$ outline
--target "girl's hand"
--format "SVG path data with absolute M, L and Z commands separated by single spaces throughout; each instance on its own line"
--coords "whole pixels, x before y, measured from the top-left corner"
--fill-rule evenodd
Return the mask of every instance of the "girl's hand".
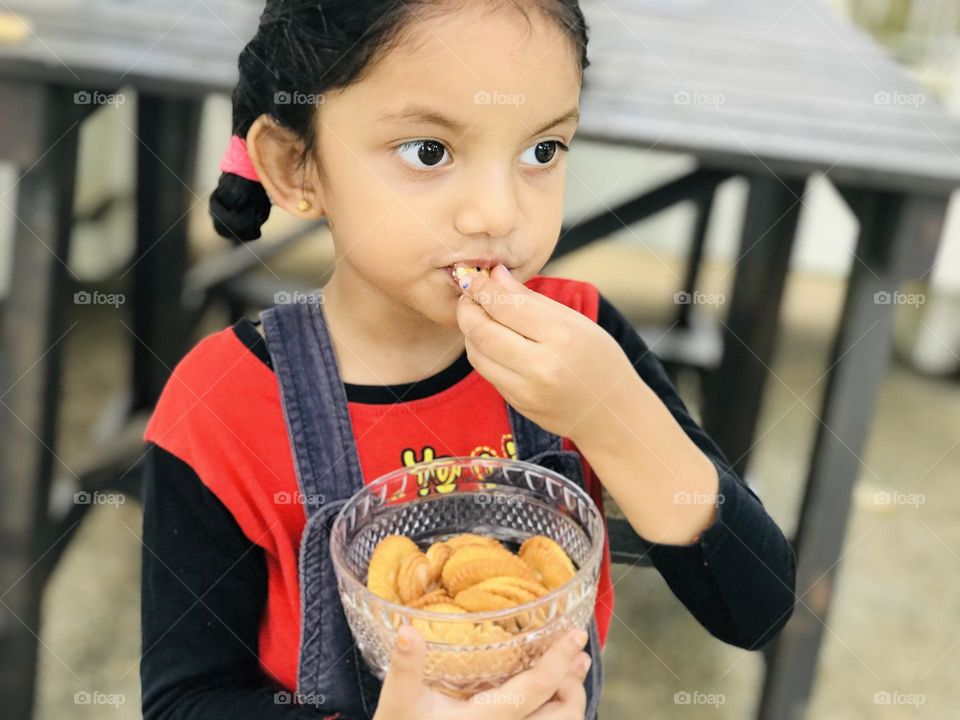
M 474 368 L 490 382 L 513 407 L 545 429 L 580 444 L 577 438 L 608 426 L 620 403 L 636 403 L 639 377 L 615 339 L 601 327 L 579 312 L 526 287 L 499 264 L 488 277 L 478 274 L 470 276 L 470 284 L 459 300 L 456 318 L 465 337 L 468 357 Z
M 586 694 L 583 682 L 591 664 L 590 658 L 584 654 L 584 658 L 572 665 L 570 670 L 561 683 L 552 699 L 530 714 L 526 716 L 525 720 L 583 720 L 586 710 Z
M 519 720 L 530 717 L 539 720 L 581 720 L 585 710 L 585 694 L 581 685 L 589 667 L 589 656 L 582 651 L 588 636 L 582 631 L 572 631 L 559 640 L 529 669 L 514 676 L 500 687 L 480 693 L 467 700 L 456 699 L 431 689 L 423 683 L 423 677 L 426 655 L 426 644 L 419 632 L 408 624 L 398 630 L 397 643 L 382 688 L 374 720 L 485 720 L 492 719 Z

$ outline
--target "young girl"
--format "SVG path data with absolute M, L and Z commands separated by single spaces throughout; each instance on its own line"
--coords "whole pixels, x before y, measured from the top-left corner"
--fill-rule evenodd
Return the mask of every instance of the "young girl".
M 586 24 L 575 0 L 515 0 L 511 2 L 270 0 L 256 35 L 240 55 L 231 144 L 210 207 L 218 232 L 238 242 L 257 238 L 273 204 L 304 220 L 326 216 L 335 243 L 336 269 L 319 291 L 203 338 L 176 367 L 149 423 L 143 530 L 142 658 L 143 712 L 150 718 L 500 718 L 594 718 L 601 684 L 600 652 L 614 617 L 608 546 L 605 542 L 595 615 L 587 634 L 570 633 L 535 665 L 492 693 L 465 702 L 430 690 L 422 682 L 425 645 L 419 634 L 404 627 L 383 684 L 366 668 L 346 625 L 324 544 L 329 523 L 346 496 L 388 471 L 445 456 L 502 456 L 560 468 L 599 503 L 604 486 L 647 546 L 650 560 L 679 599 L 712 635 L 743 648 L 758 648 L 774 637 L 794 609 L 794 554 L 777 526 L 690 415 L 657 360 L 622 315 L 589 283 L 537 275 L 554 250 L 561 224 L 566 152 L 576 129 L 587 42 Z M 423 476 L 420 493 L 449 492 L 453 478 Z M 490 270 L 458 283 L 453 269 L 478 266 Z

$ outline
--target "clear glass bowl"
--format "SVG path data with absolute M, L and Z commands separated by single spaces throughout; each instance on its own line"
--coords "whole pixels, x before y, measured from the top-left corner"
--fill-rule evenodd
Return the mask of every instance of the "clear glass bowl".
M 569 628 L 587 628 L 594 611 L 604 536 L 603 517 L 588 494 L 575 483 L 549 469 L 531 463 L 491 457 L 449 457 L 396 470 L 369 483 L 343 505 L 332 526 L 330 549 L 345 615 L 362 654 L 375 676 L 384 678 L 400 623 L 427 624 L 445 638 L 451 623 L 496 624 L 511 629 L 512 637 L 501 641 L 453 644 L 428 640 L 425 679 L 432 687 L 462 697 L 499 685 L 534 662 Z M 496 538 L 515 552 L 523 540 L 532 535 L 545 535 L 558 542 L 578 568 L 574 579 L 535 600 L 503 610 L 450 614 L 414 609 L 381 598 L 365 588 L 368 561 L 378 541 L 390 534 L 407 535 L 424 550 L 432 543 L 467 531 Z

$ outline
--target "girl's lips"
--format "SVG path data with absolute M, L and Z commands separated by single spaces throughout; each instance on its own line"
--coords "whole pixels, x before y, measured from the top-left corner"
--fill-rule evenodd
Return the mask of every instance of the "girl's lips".
M 473 265 L 462 263 L 457 263 L 441 268 L 448 276 L 453 284 L 459 288 L 460 286 L 459 281 L 455 273 L 455 266 L 460 265 L 461 267 L 473 270 L 481 268 L 485 271 L 484 274 L 488 274 L 493 267 L 486 267 L 486 263 L 483 265 Z M 513 268 L 507 266 L 508 270 L 513 270 Z

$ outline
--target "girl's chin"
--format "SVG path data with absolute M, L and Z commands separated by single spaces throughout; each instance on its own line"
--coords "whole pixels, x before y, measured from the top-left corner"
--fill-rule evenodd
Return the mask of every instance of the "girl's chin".
M 441 288 L 433 287 L 422 287 L 418 293 L 406 295 L 404 304 L 417 311 L 422 316 L 433 323 L 451 328 L 458 327 L 457 316 L 458 299 L 461 294 L 457 287 Z
M 459 328 L 459 324 L 457 318 L 457 306 L 456 295 L 451 300 L 439 303 L 436 307 L 430 309 L 430 313 L 426 315 L 431 321 L 448 328 Z

